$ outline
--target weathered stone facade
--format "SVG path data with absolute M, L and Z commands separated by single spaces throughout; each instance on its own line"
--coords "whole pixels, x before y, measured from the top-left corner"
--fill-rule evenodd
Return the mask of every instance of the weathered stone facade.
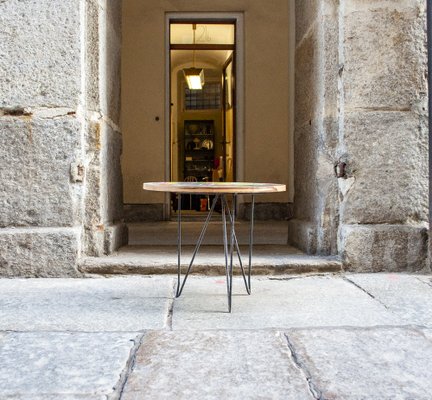
M 119 126 L 119 84 L 121 21 L 121 1 L 6 0 L 0 2 L 0 175 L 0 276 L 78 276 L 77 261 L 82 254 L 107 254 L 124 242 L 125 229 L 120 222 L 122 205 L 120 161 L 121 137 Z
M 308 2 L 296 1 L 296 97 L 295 170 L 296 190 L 294 219 L 290 224 L 290 238 L 295 244 L 311 253 L 326 254 L 340 254 L 347 268 L 355 271 L 408 270 L 421 270 L 426 267 L 427 251 L 428 188 L 427 145 L 427 67 L 425 1 L 325 0 Z M 333 168 L 339 163 L 346 164 L 346 176 L 336 178 Z
M 291 242 L 311 254 L 339 254 L 347 269 L 355 271 L 417 271 L 427 268 L 428 173 L 425 2 L 420 0 L 296 0 L 295 83 L 295 200 L 289 235 Z M 0 276 L 78 276 L 77 264 L 80 257 L 109 254 L 125 242 L 127 234 L 122 219 L 120 100 L 121 0 L 0 0 Z M 345 175 L 336 178 L 335 165 L 346 166 Z

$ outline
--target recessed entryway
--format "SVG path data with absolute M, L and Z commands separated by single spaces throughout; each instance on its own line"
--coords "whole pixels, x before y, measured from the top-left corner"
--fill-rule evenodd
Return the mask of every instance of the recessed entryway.
M 171 94 L 172 69 L 170 64 L 170 52 L 189 59 L 177 64 L 177 75 L 184 79 L 184 70 L 193 66 L 193 49 L 170 49 L 170 27 L 176 23 L 184 26 L 189 43 L 172 43 L 176 45 L 193 45 L 193 24 L 196 24 L 196 45 L 208 37 L 210 27 L 227 25 L 234 29 L 234 40 L 221 44 L 235 47 L 220 49 L 213 56 L 224 54 L 218 68 L 227 62 L 226 75 L 233 74 L 232 85 L 235 95 L 222 95 L 220 102 L 232 111 L 233 134 L 232 143 L 213 143 L 213 147 L 226 145 L 226 156 L 213 157 L 213 165 L 202 166 L 202 172 L 211 172 L 211 178 L 240 181 L 285 183 L 288 189 L 284 194 L 260 196 L 256 204 L 257 218 L 283 220 L 289 217 L 289 208 L 293 195 L 292 174 L 291 116 L 289 100 L 292 87 L 289 78 L 294 71 L 289 62 L 289 15 L 286 3 L 279 2 L 263 6 L 233 2 L 230 6 L 204 0 L 195 12 L 187 3 L 177 4 L 174 11 L 169 3 L 130 1 L 124 3 L 122 41 L 122 130 L 123 138 L 122 171 L 126 222 L 171 219 L 171 196 L 143 191 L 143 182 L 157 181 L 184 180 L 184 165 L 186 158 L 171 148 L 189 145 L 171 140 L 171 132 L 175 129 L 185 131 L 185 121 L 204 121 L 212 118 L 198 116 L 185 118 L 172 129 L 174 103 Z M 217 81 L 223 86 L 220 70 L 215 76 L 215 66 L 209 55 L 216 49 L 208 49 L 206 63 L 197 64 L 199 55 L 196 50 L 195 67 L 204 69 L 205 85 Z M 238 216 L 248 215 L 250 197 L 238 198 Z M 224 131 L 223 125 L 230 117 L 219 118 L 220 132 Z M 233 53 L 232 72 L 227 52 L 231 49 Z M 192 137 L 193 148 L 202 148 L 205 139 L 194 144 Z M 197 129 L 211 132 L 212 128 L 205 124 Z M 198 99 L 189 96 L 189 105 Z M 195 202 L 195 207 L 201 207 L 201 202 Z M 179 158 L 183 158 L 183 165 L 179 165 Z M 184 93 L 181 102 L 187 102 Z M 207 140 L 204 147 L 211 146 Z M 192 155 L 191 164 L 196 163 Z M 213 92 L 219 89 L 213 85 Z M 189 110 L 197 113 L 201 110 Z

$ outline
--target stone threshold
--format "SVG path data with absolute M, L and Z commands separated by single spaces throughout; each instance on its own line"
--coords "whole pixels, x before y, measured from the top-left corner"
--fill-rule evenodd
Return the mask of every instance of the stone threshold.
M 175 221 L 161 221 L 157 222 L 137 223 L 128 223 L 128 245 L 135 245 L 148 246 L 155 245 L 167 245 L 176 246 L 177 240 L 178 223 Z M 258 245 L 261 244 L 284 245 L 288 244 L 288 221 L 255 221 L 254 228 L 254 244 Z M 184 245 L 194 245 L 199 237 L 203 224 L 203 217 L 200 216 L 201 220 L 182 221 L 182 241 Z M 223 245 L 222 238 L 222 227 L 219 215 L 209 223 L 204 239 L 203 245 Z M 249 243 L 249 230 L 250 226 L 248 221 L 238 220 L 236 223 L 236 233 L 239 244 L 245 244 Z
M 89 274 L 114 275 L 140 274 L 144 275 L 157 274 L 177 274 L 177 246 L 125 246 L 113 255 L 98 257 L 87 257 L 82 260 L 78 268 L 82 273 Z M 307 255 L 292 246 L 282 245 L 255 245 L 253 251 L 252 275 L 272 275 L 335 272 L 343 272 L 341 261 L 336 257 Z M 223 250 L 223 246 L 202 246 L 193 264 L 192 273 L 195 274 L 216 276 L 225 274 Z M 186 271 L 193 252 L 193 246 L 183 246 L 182 251 L 182 263 L 183 271 Z M 246 246 L 240 246 L 244 267 L 248 262 L 248 250 Z M 237 254 L 234 253 L 234 275 L 240 275 L 240 270 Z

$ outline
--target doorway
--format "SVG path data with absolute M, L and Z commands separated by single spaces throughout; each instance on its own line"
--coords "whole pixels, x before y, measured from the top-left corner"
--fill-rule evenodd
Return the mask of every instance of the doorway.
M 169 181 L 231 181 L 238 180 L 242 174 L 241 162 L 242 158 L 242 138 L 238 106 L 238 56 L 240 29 L 239 17 L 215 18 L 203 18 L 202 14 L 198 17 L 174 14 L 167 17 L 168 35 L 168 63 L 167 70 L 168 104 L 166 117 L 169 122 L 167 129 L 167 153 Z M 210 199 L 197 196 L 185 196 L 182 210 L 188 210 L 189 215 L 198 215 L 208 210 Z M 176 212 L 177 204 L 174 197 L 169 197 L 167 207 L 168 216 Z M 198 87 L 194 87 L 191 83 L 188 75 L 191 70 L 196 76 L 192 77 L 198 82 Z

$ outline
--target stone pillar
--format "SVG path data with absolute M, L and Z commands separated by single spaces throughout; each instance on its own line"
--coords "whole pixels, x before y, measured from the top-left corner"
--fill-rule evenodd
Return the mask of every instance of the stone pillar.
M 122 226 L 114 223 L 121 218 L 121 176 L 119 164 L 121 141 L 118 126 L 119 115 L 120 15 L 120 1 L 106 1 L 62 0 L 6 0 L 0 2 L 0 173 L 0 276 L 78 276 L 77 263 L 80 256 L 96 248 L 98 254 L 107 253 L 120 244 L 124 236 Z M 96 231 L 103 237 L 97 242 L 90 234 Z
M 85 194 L 84 219 L 84 253 L 89 256 L 98 256 L 109 254 L 127 242 L 127 227 L 121 220 L 123 215 L 122 179 L 120 161 L 122 149 L 122 139 L 120 127 L 120 101 L 121 31 L 121 0 L 86 0 L 84 4 L 85 25 L 84 30 L 84 67 L 86 71 L 83 105 L 85 140 L 85 155 L 87 167 L 87 182 Z
M 334 174 L 334 168 L 339 130 L 338 95 L 339 45 L 339 23 L 337 1 L 313 1 L 296 1 L 296 38 L 295 61 L 295 128 L 294 143 L 295 163 L 294 167 L 295 177 L 294 217 L 289 224 L 289 238 L 292 243 L 310 254 L 337 254 L 338 204 L 337 180 Z
M 296 1 L 296 110 L 295 155 L 295 218 L 290 224 L 290 235 L 292 242 L 310 253 L 340 254 L 346 268 L 355 271 L 415 271 L 424 269 L 427 252 L 428 173 L 427 166 L 427 123 L 425 2 L 418 0 L 407 1 L 349 0 L 318 0 L 309 2 Z M 336 178 L 334 169 L 336 165 L 343 168 L 338 170 L 343 176 Z
M 59 0 L 9 0 L 0 2 L 0 151 L 0 276 L 77 276 L 75 266 L 80 250 L 83 190 L 82 182 L 72 181 L 70 173 L 72 163 L 79 164 L 82 156 L 82 126 L 77 117 L 81 80 L 80 45 L 80 6 L 78 0 L 63 1 Z
M 427 82 L 426 77 L 427 66 L 425 1 L 420 0 L 398 1 L 375 1 L 350 0 L 342 3 L 341 17 L 343 21 L 343 65 L 342 82 L 344 121 L 339 144 L 339 153 L 347 162 L 347 179 L 339 179 L 340 197 L 340 216 L 339 247 L 345 263 L 349 269 L 357 271 L 416 271 L 424 268 L 427 255 L 428 188 Z

